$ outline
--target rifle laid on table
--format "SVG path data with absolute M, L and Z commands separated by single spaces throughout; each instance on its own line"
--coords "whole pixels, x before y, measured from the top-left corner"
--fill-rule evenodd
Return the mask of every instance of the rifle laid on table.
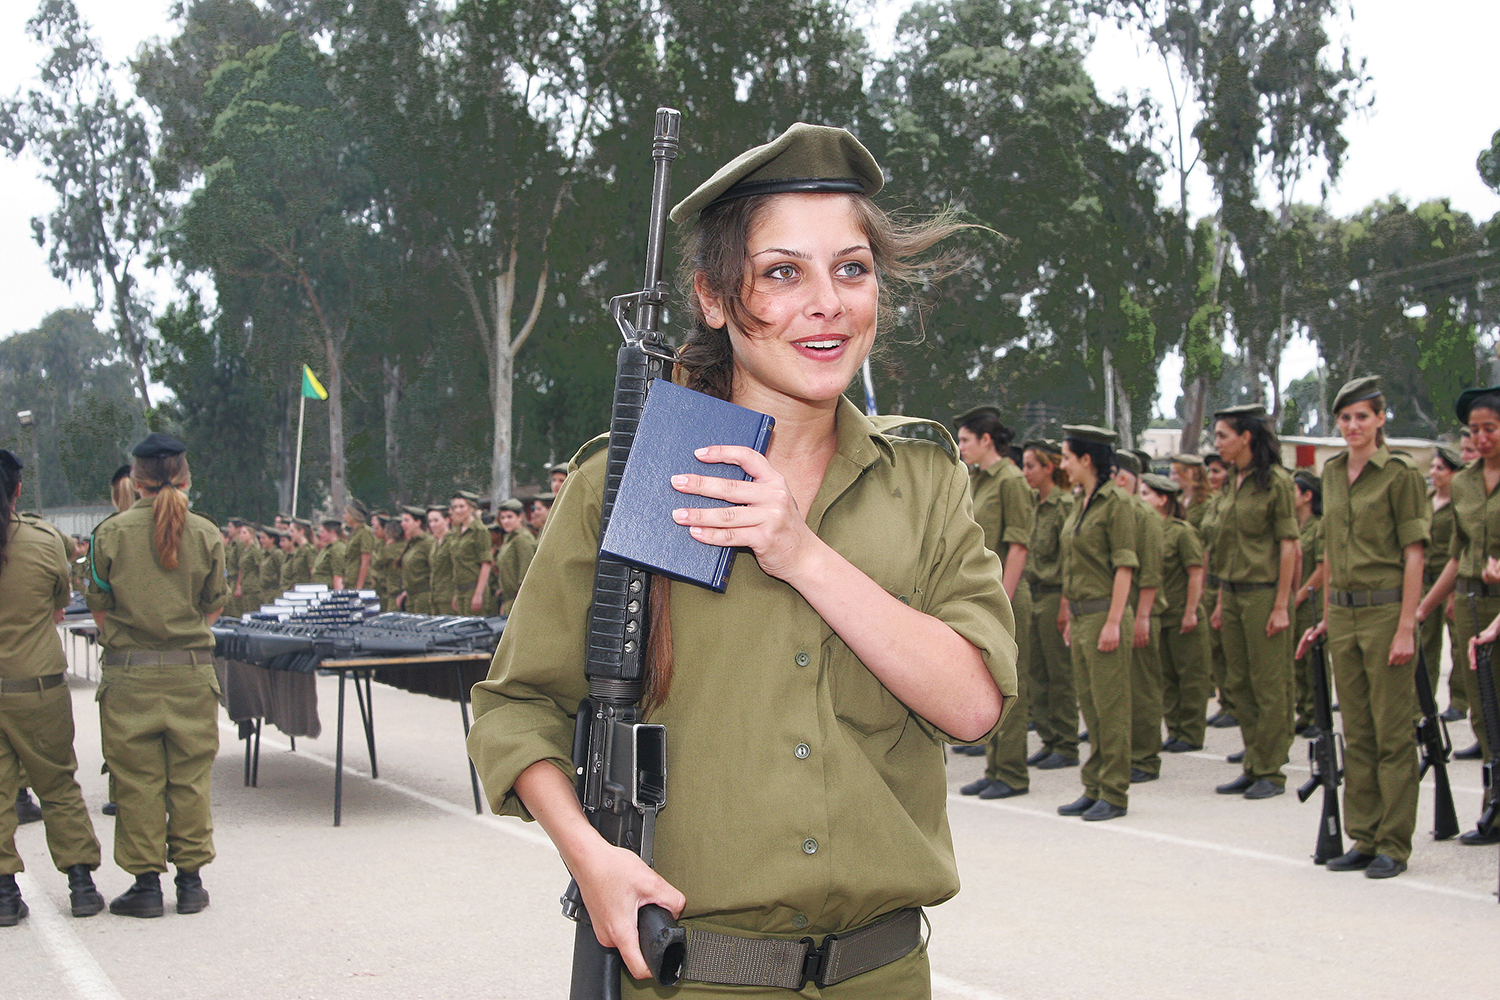
M 651 573 L 601 553 L 596 563 L 585 669 L 589 693 L 577 712 L 573 752 L 579 799 L 590 822 L 610 844 L 629 849 L 651 864 L 656 816 L 666 803 L 666 734 L 663 726 L 644 723 L 639 703 L 645 691 Z M 662 278 L 672 163 L 677 154 L 681 113 L 668 108 L 657 109 L 652 148 L 654 172 L 644 279 L 641 292 L 612 298 L 610 308 L 625 341 L 618 354 L 601 519 L 601 539 L 608 525 L 652 379 L 669 373 L 674 357 L 666 348 L 657 326 L 667 287 Z M 575 880 L 562 898 L 563 914 L 576 921 L 571 990 L 571 1000 L 615 1000 L 621 996 L 622 961 L 617 950 L 600 946 Z M 677 982 L 685 952 L 685 933 L 664 908 L 648 904 L 639 913 L 642 950 L 658 982 L 669 987 Z
M 1447 767 L 1452 747 L 1446 724 L 1439 714 L 1424 653 L 1418 645 L 1415 674 L 1416 690 L 1421 717 L 1415 722 L 1417 742 L 1422 754 L 1418 775 L 1419 781 L 1431 770 L 1434 776 L 1434 838 L 1441 841 L 1454 837 L 1460 832 Z
M 1323 790 L 1322 810 L 1313 861 L 1320 865 L 1344 853 L 1338 791 L 1343 772 L 1339 762 L 1342 755 L 1338 746 L 1339 737 L 1333 729 L 1331 688 L 1327 669 L 1325 640 L 1320 638 L 1312 646 L 1309 652 L 1312 671 L 1314 704 L 1314 722 L 1320 733 L 1308 744 L 1312 777 L 1297 790 L 1299 800 L 1305 803 L 1320 786 Z

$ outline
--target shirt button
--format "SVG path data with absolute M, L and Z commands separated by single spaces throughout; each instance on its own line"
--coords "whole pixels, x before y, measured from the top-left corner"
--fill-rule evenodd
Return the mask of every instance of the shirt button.
M 805 854 L 811 855 L 817 853 L 818 845 L 815 839 L 809 838 L 803 842 L 802 848 Z
M 808 919 L 804 914 L 798 913 L 792 919 L 793 926 L 797 929 L 805 929 L 808 924 Z
M 800 667 L 805 667 L 809 665 L 810 661 L 810 657 L 808 653 L 804 651 L 796 653 L 795 658 L 795 663 Z
M 798 759 L 806 760 L 810 754 L 810 747 L 804 743 L 799 743 L 795 748 L 795 754 Z

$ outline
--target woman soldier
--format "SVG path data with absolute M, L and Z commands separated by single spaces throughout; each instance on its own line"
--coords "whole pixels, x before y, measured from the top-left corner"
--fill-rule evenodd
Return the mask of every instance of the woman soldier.
M 293 538 L 294 550 L 290 560 L 291 568 L 290 583 L 283 589 L 289 589 L 297 585 L 307 585 L 313 582 L 313 565 L 318 551 L 312 541 L 312 525 L 309 520 L 301 518 L 292 518 L 291 530 Z
M 1115 432 L 1086 425 L 1064 426 L 1063 470 L 1082 492 L 1063 527 L 1063 587 L 1058 626 L 1071 650 L 1080 707 L 1090 739 L 1091 752 L 1081 771 L 1083 796 L 1057 810 L 1062 815 L 1102 822 L 1127 814 L 1132 751 L 1131 640 L 1135 633 L 1131 599 L 1133 574 L 1139 565 L 1137 499 L 1122 492 L 1113 482 Z
M 1028 764 L 1047 770 L 1078 765 L 1079 716 L 1072 661 L 1058 624 L 1062 593 L 1062 529 L 1074 502 L 1062 464 L 1061 445 L 1041 439 L 1026 442 L 1023 452 L 1022 474 L 1038 498 L 1034 527 L 1027 553 L 1026 578 L 1033 603 L 1030 625 L 1028 695 L 1042 747 L 1028 759 Z
M 433 540 L 426 530 L 428 518 L 427 511 L 422 507 L 403 506 L 400 521 L 405 538 L 400 559 L 401 593 L 396 602 L 399 608 L 409 613 L 429 615 L 433 613 L 431 599 L 431 583 Z
M 842 395 L 874 343 L 882 283 L 912 276 L 914 257 L 957 226 L 940 222 L 908 227 L 892 221 L 868 199 L 881 185 L 881 169 L 850 133 L 800 123 L 726 166 L 671 213 L 677 221 L 699 216 L 683 258 L 695 326 L 677 364 L 687 385 L 772 415 L 777 421 L 766 455 L 741 447 L 705 447 L 698 459 L 740 465 L 750 478 L 734 482 L 685 472 L 672 480 L 680 492 L 731 500 L 736 506 L 673 513 L 695 540 L 743 549 L 723 595 L 656 577 L 647 718 L 667 728 L 672 804 L 656 822 L 654 871 L 630 851 L 609 846 L 587 822 L 574 792 L 571 716 L 586 690 L 582 667 L 605 464 L 603 450 L 587 448 L 563 488 L 486 680 L 475 688 L 477 720 L 468 744 L 496 812 L 535 817 L 547 831 L 579 885 L 600 943 L 618 948 L 632 977 L 648 976 L 637 945 L 637 909 L 654 902 L 681 916 L 690 929 L 684 986 L 671 996 L 785 997 L 787 990 L 747 984 L 750 955 L 780 941 L 778 971 L 802 987 L 803 944 L 880 924 L 857 965 L 868 970 L 836 986 L 817 975 L 819 997 L 930 996 L 918 908 L 948 899 L 958 888 L 946 813 L 943 742 L 983 742 L 1015 690 L 1013 617 L 999 587 L 1000 567 L 969 512 L 967 475 L 954 455 L 934 443 L 887 436 Z M 724 961 L 700 966 L 693 941 L 711 930 Z M 628 990 L 660 996 L 652 986 L 625 979 Z M 740 983 L 733 991 L 699 982 Z
M 1212 612 L 1218 601 L 1219 579 L 1215 569 L 1217 555 L 1216 546 L 1220 510 L 1226 493 L 1224 486 L 1229 474 L 1225 462 L 1215 451 L 1203 456 L 1205 475 L 1211 493 L 1203 505 L 1202 517 L 1197 526 L 1205 547 L 1205 589 L 1199 618 L 1210 622 L 1207 637 L 1211 678 L 1217 698 L 1218 710 L 1206 723 L 1212 728 L 1232 728 L 1239 725 L 1234 715 L 1233 702 L 1225 681 L 1227 671 L 1220 629 L 1212 623 Z
M 1500 433 L 1500 386 L 1465 390 L 1459 397 L 1455 408 L 1460 422 L 1467 424 L 1478 458 L 1452 477 L 1450 489 L 1454 520 L 1450 558 L 1438 579 L 1420 603 L 1416 616 L 1421 623 L 1438 613 L 1457 586 L 1455 661 L 1459 662 L 1480 629 L 1500 615 L 1500 553 Z M 1472 846 L 1500 844 L 1500 824 L 1495 824 L 1487 834 L 1474 829 L 1459 836 L 1462 842 Z M 1476 671 L 1455 669 L 1462 675 L 1472 716 L 1478 713 L 1479 701 Z M 1474 718 L 1474 727 L 1482 759 L 1488 760 L 1494 748 L 1489 747 L 1482 719 Z
M 1181 491 L 1180 503 L 1183 511 L 1182 516 L 1201 536 L 1201 527 L 1208 504 L 1214 494 L 1206 472 L 1204 459 L 1196 454 L 1180 453 L 1172 456 L 1170 462 L 1170 478 L 1179 484 Z
M 1322 619 L 1322 602 L 1317 595 L 1326 585 L 1327 570 L 1323 560 L 1322 508 L 1322 480 L 1310 471 L 1300 470 L 1294 474 L 1295 508 L 1299 529 L 1300 561 L 1299 584 L 1294 598 L 1295 612 L 1295 635 L 1302 636 Z M 1296 656 L 1293 666 L 1296 687 L 1294 732 L 1310 739 L 1320 734 L 1313 722 L 1313 684 L 1311 662 L 1305 654 Z
M 428 528 L 433 542 L 430 558 L 430 597 L 431 614 L 438 615 L 452 614 L 454 569 L 451 525 L 448 506 L 432 506 L 427 509 Z
M 1155 610 L 1160 622 L 1160 646 L 1163 716 L 1168 736 L 1161 749 L 1174 753 L 1201 749 L 1204 744 L 1207 702 L 1211 687 L 1200 619 L 1201 598 L 1204 585 L 1204 550 L 1198 534 L 1182 516 L 1179 497 L 1183 490 L 1179 483 L 1162 475 L 1148 474 L 1143 477 L 1144 497 L 1163 522 L 1162 569 L 1163 582 Z
M 1329 871 L 1364 870 L 1367 878 L 1390 878 L 1406 871 L 1416 820 L 1419 785 L 1417 751 L 1411 723 L 1419 715 L 1412 666 L 1415 653 L 1416 610 L 1422 591 L 1423 556 L 1431 518 L 1422 476 L 1410 458 L 1385 448 L 1386 402 L 1375 376 L 1348 381 L 1335 399 L 1333 413 L 1348 448 L 1324 465 L 1324 561 L 1328 568 L 1323 622 L 1307 631 L 1297 649 L 1301 655 L 1324 633 L 1339 699 L 1345 742 L 1344 823 L 1355 844 L 1346 854 L 1326 862 Z
M 1014 432 L 1002 423 L 997 407 L 979 406 L 954 418 L 960 458 L 968 468 L 973 515 L 984 531 L 985 545 L 1002 558 L 1001 585 L 1011 603 L 1017 626 L 1018 664 L 1029 663 L 1029 622 L 1032 611 L 1031 592 L 1022 582 L 1035 518 L 1034 499 L 1030 486 L 1009 455 Z M 1027 737 L 1029 715 L 1028 694 L 1023 669 L 1018 671 L 1018 695 L 1009 715 L 986 748 L 986 771 L 980 778 L 960 788 L 961 793 L 985 799 L 1008 798 L 1029 792 Z
M 56 628 L 70 599 L 67 541 L 55 528 L 35 515 L 18 513 L 23 464 L 10 450 L 0 448 L 0 804 L 0 903 L 0 926 L 14 926 L 29 913 L 14 876 L 25 869 L 14 842 L 18 813 L 10 806 L 22 786 L 23 772 L 40 800 L 50 854 L 57 869 L 68 876 L 72 915 L 83 918 L 100 912 L 105 904 L 90 875 L 100 862 L 100 848 L 76 779 L 72 701 L 65 678 L 66 660 Z
M 164 905 L 158 875 L 176 863 L 176 906 L 179 913 L 197 913 L 209 904 L 198 870 L 214 859 L 210 802 L 211 767 L 218 748 L 217 712 L 220 692 L 213 664 L 214 638 L 210 629 L 226 602 L 223 541 L 212 521 L 189 511 L 186 491 L 192 482 L 182 443 L 154 432 L 133 449 L 132 478 L 142 498 L 127 511 L 111 516 L 95 528 L 88 605 L 99 628 L 104 652 L 98 694 L 103 752 L 118 804 L 114 849 L 116 864 L 137 878 L 133 887 L 110 903 L 111 913 L 139 917 L 161 917 Z
M 1451 503 L 1451 486 L 1454 475 L 1465 467 L 1460 453 L 1450 445 L 1440 444 L 1435 449 L 1430 468 L 1432 518 L 1431 539 L 1426 551 L 1426 563 L 1424 569 L 1424 586 L 1430 588 L 1434 586 L 1449 558 L 1454 522 L 1454 509 Z M 1437 691 L 1441 668 L 1442 638 L 1445 625 L 1449 634 L 1453 662 L 1458 669 L 1451 669 L 1448 688 L 1449 708 L 1443 712 L 1444 721 L 1455 721 L 1467 715 L 1468 703 L 1462 679 L 1463 648 L 1454 636 L 1454 600 L 1450 597 L 1445 603 L 1443 613 L 1432 615 L 1422 622 L 1421 642 L 1434 692 Z
M 1284 793 L 1286 777 L 1282 769 L 1293 737 L 1292 653 L 1295 636 L 1291 633 L 1289 606 L 1296 568 L 1298 537 L 1291 475 L 1280 463 L 1279 448 L 1263 406 L 1251 403 L 1215 413 L 1215 443 L 1230 472 L 1219 511 L 1215 566 L 1221 579 L 1212 624 L 1220 629 L 1226 660 L 1226 680 L 1246 744 L 1241 777 L 1216 788 L 1219 794 L 1242 794 L 1248 799 L 1265 799 Z

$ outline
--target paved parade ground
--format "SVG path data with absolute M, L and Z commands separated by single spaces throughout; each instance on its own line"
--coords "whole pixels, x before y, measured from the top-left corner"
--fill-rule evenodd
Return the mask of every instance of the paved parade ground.
M 202 873 L 213 904 L 200 915 L 173 912 L 170 876 L 163 880 L 169 912 L 160 920 L 68 916 L 66 881 L 48 862 L 42 823 L 23 826 L 16 840 L 29 869 L 18 878 L 32 914 L 16 928 L 0 928 L 0 999 L 155 1000 L 168 997 L 273 998 L 558 998 L 566 996 L 573 927 L 557 910 L 567 874 L 538 827 L 474 814 L 456 704 L 375 685 L 380 781 L 371 781 L 352 696 L 345 754 L 358 772 L 345 780 L 342 827 L 331 826 L 336 679 L 318 681 L 324 736 L 296 744 L 267 727 L 257 789 L 243 786 L 243 747 L 226 719 L 212 789 L 218 859 Z M 1431 842 L 1431 778 L 1424 783 L 1417 842 L 1408 873 L 1385 882 L 1328 872 L 1310 863 L 1319 799 L 1301 805 L 1293 793 L 1258 803 L 1212 793 L 1236 772 L 1222 757 L 1240 748 L 1238 730 L 1212 730 L 1205 751 L 1164 757 L 1162 779 L 1133 787 L 1128 817 L 1099 824 L 1058 817 L 1054 809 L 1079 794 L 1077 770 L 1034 772 L 1030 795 L 994 803 L 959 796 L 957 788 L 980 774 L 982 759 L 959 757 L 949 761 L 950 813 L 964 886 L 958 898 L 931 910 L 934 995 L 940 999 L 1348 996 L 1370 998 L 1482 997 L 1500 977 L 1497 850 Z M 96 880 L 107 899 L 125 890 L 131 879 L 109 861 L 112 820 L 99 814 L 105 795 L 93 685 L 72 678 L 81 783 L 106 854 Z M 1460 822 L 1471 829 L 1481 796 L 1478 762 L 1454 762 L 1452 772 Z M 1306 780 L 1305 741 L 1296 741 L 1289 788 Z M 1466 722 L 1452 726 L 1456 747 L 1473 742 Z

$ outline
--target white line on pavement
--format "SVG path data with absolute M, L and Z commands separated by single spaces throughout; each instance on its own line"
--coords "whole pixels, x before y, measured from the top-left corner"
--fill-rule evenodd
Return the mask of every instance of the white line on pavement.
M 1203 751 L 1186 751 L 1181 756 L 1226 763 L 1224 755 Z M 1485 790 L 1481 787 L 1460 785 L 1452 783 L 1452 773 L 1450 765 L 1450 788 L 1455 793 L 1466 793 L 1478 795 L 1483 795 Z M 1289 763 L 1282 766 L 1285 770 L 1303 773 L 1311 773 L 1309 766 Z M 1429 775 L 1421 784 L 1430 787 L 1434 784 L 1435 779 Z
M 930 976 L 935 996 L 949 995 L 964 1000 L 1007 1000 L 1001 995 L 954 979 L 933 971 Z
M 475 821 L 531 844 L 551 849 L 552 845 L 549 838 L 532 824 L 526 824 L 514 818 L 474 813 L 471 809 L 388 780 L 371 778 L 368 772 L 345 764 L 345 777 L 359 777 L 372 784 L 393 790 L 441 811 Z M 334 760 L 299 747 L 295 752 L 297 756 L 317 763 L 331 770 L 336 766 Z M 274 739 L 263 739 L 261 744 L 283 751 L 291 752 L 290 745 Z M 220 720 L 220 728 L 225 732 L 238 734 L 238 726 Z
M 1172 845 L 1211 851 L 1222 854 L 1292 867 L 1304 867 L 1311 864 L 1309 857 L 1294 858 L 1218 843 L 1195 840 L 1114 822 L 1089 824 L 1094 830 L 1125 835 Z M 1068 823 L 1081 822 L 1075 817 L 1068 817 L 995 800 L 980 801 L 972 797 L 950 794 L 949 801 L 980 807 L 990 807 L 1038 819 Z M 1494 904 L 1494 893 L 1478 893 L 1435 884 L 1416 879 L 1401 878 L 1392 883 L 1408 889 Z
M 33 900 L 27 922 L 35 931 L 75 996 L 83 1000 L 123 1000 L 120 993 L 64 918 L 53 909 L 52 901 L 26 873 L 17 873 L 16 878 L 24 896 Z

